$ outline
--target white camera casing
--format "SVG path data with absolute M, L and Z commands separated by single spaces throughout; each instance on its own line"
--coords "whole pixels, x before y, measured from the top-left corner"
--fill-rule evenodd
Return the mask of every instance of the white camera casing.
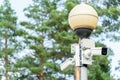
M 65 70 L 66 71 L 70 69 L 74 66 L 74 62 L 73 58 L 69 58 L 66 60 L 61 64 L 60 63 L 60 67 L 62 71 Z

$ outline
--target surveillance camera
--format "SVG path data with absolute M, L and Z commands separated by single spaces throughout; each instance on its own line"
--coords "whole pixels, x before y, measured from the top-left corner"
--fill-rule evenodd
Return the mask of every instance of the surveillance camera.
M 84 50 L 82 56 L 82 64 L 87 64 L 91 65 L 93 61 L 92 60 L 92 56 L 97 55 L 107 55 L 107 48 L 95 47 L 96 48 L 92 48 Z
M 61 64 L 60 65 L 61 70 L 64 71 L 62 70 L 66 71 L 73 67 L 74 63 L 74 62 L 73 58 L 69 58 Z
M 97 47 L 95 48 L 91 48 L 91 51 L 92 55 L 107 55 L 107 48 Z

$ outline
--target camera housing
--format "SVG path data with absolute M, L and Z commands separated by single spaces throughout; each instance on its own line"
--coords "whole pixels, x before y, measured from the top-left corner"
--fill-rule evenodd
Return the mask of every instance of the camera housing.
M 69 58 L 61 64 L 60 63 L 60 67 L 62 71 L 66 71 L 70 69 L 74 66 L 74 62 L 73 58 Z
M 93 48 L 87 49 L 83 51 L 82 52 L 82 64 L 87 64 L 92 65 L 93 60 L 92 59 L 93 56 L 102 55 L 107 55 L 107 48 L 97 47 Z
M 107 48 L 97 47 L 95 48 L 91 48 L 91 51 L 92 55 L 107 55 Z

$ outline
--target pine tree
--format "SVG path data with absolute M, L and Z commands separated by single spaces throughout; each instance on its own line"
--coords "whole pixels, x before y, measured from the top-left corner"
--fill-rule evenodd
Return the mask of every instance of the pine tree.
M 18 51 L 17 50 L 21 47 L 20 46 L 18 47 L 19 44 L 17 43 L 19 43 L 16 38 L 17 35 L 18 37 L 17 33 L 18 35 L 18 32 L 21 32 L 17 29 L 16 24 L 17 26 L 17 18 L 14 11 L 11 7 L 11 5 L 9 1 L 10 0 L 4 0 L 2 5 L 0 7 L 0 57 L 2 61 L 2 63 L 6 63 L 4 64 L 3 65 L 5 69 L 5 73 L 2 73 L 2 75 L 5 75 L 6 79 L 7 80 L 11 79 L 10 78 L 9 72 L 11 74 L 15 73 L 13 71 L 14 67 L 13 69 L 14 65 L 12 64 L 14 64 L 13 60 L 15 60 L 14 53 Z
M 29 71 L 28 76 L 23 75 L 22 74 L 20 78 L 25 78 L 29 79 L 30 77 L 35 76 L 40 80 L 54 78 L 54 75 L 53 78 L 51 74 L 54 72 L 53 68 L 59 69 L 56 65 L 55 63 L 51 62 L 52 58 L 51 49 L 50 51 L 50 47 L 51 46 L 47 46 L 46 42 L 47 43 L 46 41 L 47 39 L 47 41 L 52 40 L 48 37 L 51 29 L 48 25 L 47 27 L 46 24 L 44 24 L 48 19 L 49 18 L 47 13 L 48 13 L 47 10 L 43 10 L 48 8 L 46 8 L 46 2 L 48 5 L 48 1 L 46 0 L 33 0 L 33 4 L 31 5 L 29 5 L 29 7 L 24 9 L 24 11 L 27 18 L 28 16 L 29 21 L 25 21 L 21 22 L 21 25 L 25 27 L 25 32 L 27 32 L 27 34 L 23 37 L 25 37 L 25 41 L 24 42 L 26 43 L 27 47 L 28 48 L 34 51 L 32 57 L 30 56 L 26 56 L 23 60 L 17 61 L 19 62 L 15 65 L 18 67 L 22 67 L 20 68 L 23 69 L 23 67 L 27 68 Z M 50 2 L 49 4 L 55 4 L 51 2 Z M 25 60 L 24 61 L 24 62 L 21 61 Z M 50 7 L 53 8 L 55 7 Z M 49 42 L 48 44 L 49 45 Z

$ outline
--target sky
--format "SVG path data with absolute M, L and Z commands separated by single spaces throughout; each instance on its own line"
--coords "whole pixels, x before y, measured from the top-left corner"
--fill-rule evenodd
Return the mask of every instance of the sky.
M 120 60 L 120 42 L 111 42 L 108 40 L 107 40 L 102 43 L 104 43 L 108 46 L 106 47 L 109 47 L 113 50 L 114 54 L 115 55 L 111 56 L 112 60 L 111 65 L 112 69 L 110 70 L 112 70 L 112 74 L 115 78 L 119 77 L 120 79 L 120 71 L 115 71 L 115 67 L 118 67 L 118 60 Z M 120 65 L 119 66 L 120 68 Z
M 31 5 L 32 1 L 33 0 L 10 0 L 10 1 L 12 4 L 11 5 L 13 9 L 15 9 L 17 16 L 19 16 L 18 19 L 18 21 L 25 20 L 26 18 L 24 15 L 23 9 L 29 6 L 30 3 Z M 24 18 L 24 19 L 23 20 L 23 18 Z
M 119 76 L 120 72 L 118 71 L 114 71 L 114 70 L 118 63 L 118 60 L 120 60 L 119 56 L 120 58 L 120 42 L 112 42 L 108 40 L 106 40 L 102 43 L 104 43 L 108 46 L 106 47 L 110 47 L 113 51 L 115 53 L 114 56 L 110 57 L 112 58 L 112 63 L 111 64 L 112 68 L 111 71 L 112 69 L 112 74 L 115 74 L 116 78 L 118 75 L 120 78 L 120 74 Z M 28 5 L 32 3 L 32 0 L 10 0 L 12 8 L 15 10 L 16 14 L 18 17 L 18 21 L 26 20 L 27 19 L 24 15 L 23 9 L 27 7 Z M 0 0 L 0 4 L 1 4 L 3 0 Z
M 26 18 L 24 15 L 23 9 L 29 6 L 30 3 L 31 5 L 32 1 L 33 0 L 10 0 L 12 8 L 15 10 L 17 16 L 19 16 L 18 21 L 25 20 Z M 0 4 L 2 4 L 3 0 L 0 0 Z

